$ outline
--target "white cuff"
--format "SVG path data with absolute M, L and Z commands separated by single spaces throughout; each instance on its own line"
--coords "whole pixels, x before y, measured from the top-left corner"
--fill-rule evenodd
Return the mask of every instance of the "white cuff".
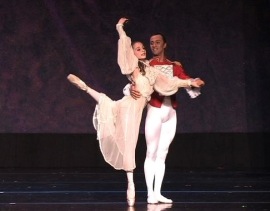
M 197 97 L 201 94 L 200 89 L 201 88 L 185 88 L 187 92 L 191 98 L 196 98 Z
M 131 95 L 130 92 L 131 84 L 127 84 L 124 88 L 123 90 L 123 94 L 126 96 L 130 96 Z

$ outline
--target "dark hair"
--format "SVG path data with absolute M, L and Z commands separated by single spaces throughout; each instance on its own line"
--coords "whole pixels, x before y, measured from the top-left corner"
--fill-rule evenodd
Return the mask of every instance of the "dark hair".
M 164 42 L 164 43 L 168 43 L 167 42 L 165 35 L 161 33 L 157 32 L 158 33 L 153 33 L 150 37 L 157 35 L 160 35 L 162 38 Z
M 139 60 L 138 61 L 138 68 L 139 68 L 141 73 L 143 74 L 141 75 L 145 75 L 146 74 L 145 69 L 146 65 L 142 62 Z M 133 48 L 134 44 L 138 43 L 142 43 L 143 45 L 143 42 L 139 41 L 133 41 L 131 45 Z
M 140 72 L 143 74 L 141 75 L 145 75 L 146 74 L 145 69 L 146 65 L 142 62 L 139 60 L 138 62 L 138 66 L 140 70 Z
M 131 45 L 132 47 L 137 43 L 142 43 L 144 46 L 143 42 L 136 40 L 138 41 L 132 41 Z

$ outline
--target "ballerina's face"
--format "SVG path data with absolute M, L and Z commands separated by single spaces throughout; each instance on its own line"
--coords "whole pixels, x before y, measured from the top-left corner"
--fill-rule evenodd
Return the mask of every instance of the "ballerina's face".
M 132 46 L 135 56 L 140 60 L 142 60 L 146 59 L 146 50 L 144 46 L 141 42 L 135 42 Z

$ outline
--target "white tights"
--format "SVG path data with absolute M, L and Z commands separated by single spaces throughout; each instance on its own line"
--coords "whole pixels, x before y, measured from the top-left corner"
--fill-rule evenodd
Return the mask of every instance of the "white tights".
M 93 99 L 97 101 L 95 102 L 98 102 L 101 95 L 101 93 L 97 92 L 97 91 L 89 87 L 87 87 L 86 92 L 91 96 L 92 96 Z M 127 176 L 127 177 L 129 188 L 133 188 L 134 190 L 134 182 L 133 175 L 133 171 L 128 171 L 126 172 Z
M 165 98 L 161 108 L 157 108 L 150 105 L 148 105 L 148 109 L 147 114 L 145 125 L 145 134 L 147 147 L 146 160 L 145 158 L 144 168 L 146 184 L 147 185 L 148 197 L 152 197 L 153 195 L 157 197 L 162 197 L 161 192 L 161 188 L 163 179 L 165 172 L 165 161 L 168 151 L 170 144 L 175 136 L 177 119 L 175 109 L 173 109 L 171 105 L 170 98 L 166 97 Z
M 133 175 L 133 171 L 126 171 L 127 179 L 128 183 L 130 186 L 134 186 L 134 180 Z

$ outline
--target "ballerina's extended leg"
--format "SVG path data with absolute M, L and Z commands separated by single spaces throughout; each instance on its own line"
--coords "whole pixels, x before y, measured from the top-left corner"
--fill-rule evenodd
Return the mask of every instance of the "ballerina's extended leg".
M 97 101 L 95 102 L 99 102 L 99 99 L 101 95 L 101 93 L 100 93 L 86 85 L 84 81 L 83 81 L 78 77 L 72 74 L 69 74 L 67 77 L 68 80 L 74 85 L 78 88 L 82 90 L 87 92 L 90 96 L 93 96 L 91 97 Z

